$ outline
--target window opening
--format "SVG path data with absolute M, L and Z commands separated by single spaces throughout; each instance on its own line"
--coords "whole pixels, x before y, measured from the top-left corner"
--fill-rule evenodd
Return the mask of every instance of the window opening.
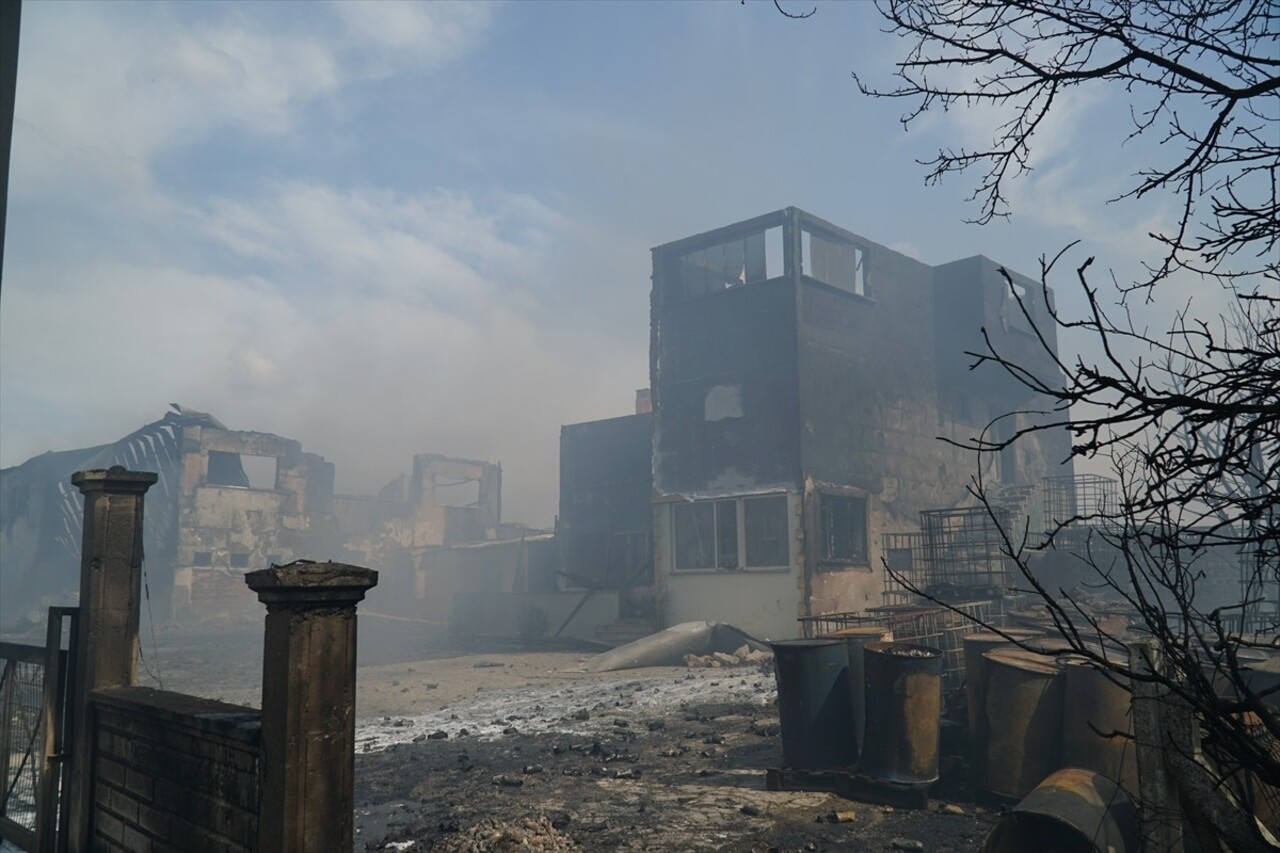
M 246 569 L 249 567 L 250 555 L 246 552 L 235 552 L 230 555 L 230 568 L 235 569 Z
M 759 497 L 706 500 L 672 505 L 676 570 L 767 568 L 790 567 L 790 528 L 786 495 L 771 495 Z
M 716 502 L 717 552 L 716 568 L 725 569 L 735 569 L 739 568 L 738 548 L 737 502 L 733 500 L 721 500 Z
M 781 226 L 768 229 L 764 234 L 764 258 L 766 274 L 766 278 L 771 279 L 784 275 L 784 267 L 783 230 Z
M 847 563 L 864 563 L 868 562 L 866 507 L 865 498 L 824 494 L 820 498 L 820 530 L 822 546 L 822 558 L 827 561 Z
M 193 555 L 192 565 L 196 567 L 210 567 L 212 564 L 212 553 L 208 551 L 196 551 Z
M 755 232 L 670 259 L 667 263 L 667 296 L 674 302 L 714 293 L 780 276 L 783 268 L 783 249 L 781 226 Z
M 674 517 L 677 569 L 703 569 L 714 568 L 715 524 L 714 505 L 707 502 L 675 504 L 673 511 Z
M 801 234 L 802 274 L 813 279 L 848 292 L 863 296 L 867 296 L 864 249 L 846 241 L 828 238 L 805 229 Z
M 476 507 L 480 505 L 480 481 L 476 479 L 467 479 L 453 480 L 438 476 L 434 481 L 434 505 L 464 508 L 471 507 Z
M 746 536 L 746 566 L 751 567 L 776 567 L 789 565 L 787 501 L 784 495 L 744 499 L 744 516 Z
M 277 460 L 274 456 L 261 456 L 222 451 L 210 451 L 208 455 L 207 484 L 263 490 L 276 490 Z

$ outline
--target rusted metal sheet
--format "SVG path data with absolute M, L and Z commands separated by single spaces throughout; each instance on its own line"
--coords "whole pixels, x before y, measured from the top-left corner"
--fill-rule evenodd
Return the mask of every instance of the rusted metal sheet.
M 1041 780 L 1060 767 L 1064 683 L 1061 671 L 1054 661 L 1032 652 L 1016 649 L 999 649 L 985 654 L 989 668 L 984 707 L 987 737 L 982 788 L 995 795 L 1018 799 L 1028 794 Z
M 1132 737 L 1131 697 L 1127 679 L 1108 675 L 1082 658 L 1067 657 L 1059 660 L 1065 674 L 1062 740 L 1064 764 L 1098 772 L 1117 782 L 1130 793 L 1137 794 L 1137 774 L 1136 751 Z
M 866 727 L 865 750 L 860 767 L 862 772 L 875 778 L 902 783 L 928 783 L 938 779 L 939 759 L 939 733 L 941 714 L 942 654 L 938 649 L 902 643 L 870 643 L 864 649 L 866 697 Z
M 984 842 L 981 853 L 1048 853 L 1052 851 L 1077 851 L 1091 853 L 1136 853 L 1141 847 L 1139 812 L 1134 803 L 1118 785 L 1100 774 L 1079 768 L 1066 768 L 1051 774 L 995 824 Z

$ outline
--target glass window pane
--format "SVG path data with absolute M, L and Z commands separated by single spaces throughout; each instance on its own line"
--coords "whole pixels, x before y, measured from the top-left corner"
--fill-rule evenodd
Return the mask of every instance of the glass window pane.
M 675 532 L 676 569 L 709 569 L 715 567 L 714 556 L 714 539 L 715 529 L 713 504 L 709 502 L 675 504 L 673 511 Z
M 739 569 L 738 548 L 737 500 L 722 500 L 716 502 L 716 522 L 718 553 L 717 567 L 724 569 Z
M 787 508 L 787 501 L 784 495 L 744 499 L 744 520 L 746 536 L 746 566 L 751 567 L 781 567 L 790 565 Z

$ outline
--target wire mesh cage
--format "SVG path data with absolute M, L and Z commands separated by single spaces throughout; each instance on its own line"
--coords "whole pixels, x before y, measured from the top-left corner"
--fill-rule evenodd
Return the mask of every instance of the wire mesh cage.
M 1070 523 L 1099 524 L 1114 513 L 1119 508 L 1119 485 L 1116 479 L 1094 474 L 1078 474 L 1066 476 L 1047 477 L 1042 481 L 1043 521 L 1046 532 L 1052 532 L 1062 525 Z
M 921 525 L 924 537 L 923 551 L 926 585 L 925 590 L 930 596 L 947 601 L 967 601 L 1002 596 L 1013 584 L 1015 574 L 1014 565 L 1007 555 L 1004 532 L 1011 530 L 1010 511 L 996 507 L 977 506 L 965 508 L 930 510 L 921 511 Z
M 921 597 L 911 589 L 923 590 L 927 582 L 924 557 L 924 534 L 916 532 L 901 533 L 886 533 L 882 535 L 882 553 L 887 570 L 883 574 L 882 604 L 888 605 L 920 603 Z

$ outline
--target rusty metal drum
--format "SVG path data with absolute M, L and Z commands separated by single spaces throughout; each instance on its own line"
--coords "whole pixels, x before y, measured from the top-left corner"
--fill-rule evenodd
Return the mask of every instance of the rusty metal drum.
M 1141 848 L 1140 817 L 1136 805 L 1114 782 L 1095 772 L 1077 768 L 1067 768 L 1056 771 L 1046 778 L 996 823 L 984 841 L 981 853 L 1058 853 L 1062 851 L 1078 851 L 1090 853 L 1137 853 Z
M 864 651 L 866 701 L 866 735 L 860 771 L 875 778 L 905 784 L 928 784 L 938 778 L 943 655 L 939 649 L 904 643 L 880 643 L 866 644 Z
M 1132 736 L 1131 698 L 1127 679 L 1118 674 L 1109 675 L 1081 657 L 1069 656 L 1058 660 L 1064 672 L 1064 704 L 1062 739 L 1064 764 L 1097 772 L 1118 783 L 1130 794 L 1137 795 L 1137 775 L 1136 752 Z
M 1060 668 L 1052 658 L 1019 649 L 998 649 L 985 654 L 989 668 L 984 706 L 987 732 L 982 789 L 997 796 L 1016 799 L 1026 796 L 1039 782 L 1061 766 L 1061 736 L 1063 712 L 1064 679 Z
M 979 780 L 984 779 L 985 753 L 987 741 L 985 711 L 986 686 L 988 669 L 984 655 L 998 648 L 1014 647 L 1013 640 L 1026 641 L 1037 639 L 1043 636 L 1042 631 L 1026 628 L 1006 628 L 1000 633 L 983 631 L 963 637 L 964 676 L 969 742 L 969 753 L 972 778 Z
M 832 768 L 851 765 L 856 759 L 856 743 L 853 729 L 847 646 L 843 639 L 797 639 L 770 643 L 774 655 L 784 767 L 803 770 Z
M 850 675 L 849 682 L 851 694 L 851 711 L 857 754 L 861 755 L 863 750 L 866 718 L 865 689 L 864 649 L 869 643 L 888 641 L 892 636 L 888 629 L 875 626 L 857 626 L 836 631 L 827 636 L 843 640 L 846 644 Z

